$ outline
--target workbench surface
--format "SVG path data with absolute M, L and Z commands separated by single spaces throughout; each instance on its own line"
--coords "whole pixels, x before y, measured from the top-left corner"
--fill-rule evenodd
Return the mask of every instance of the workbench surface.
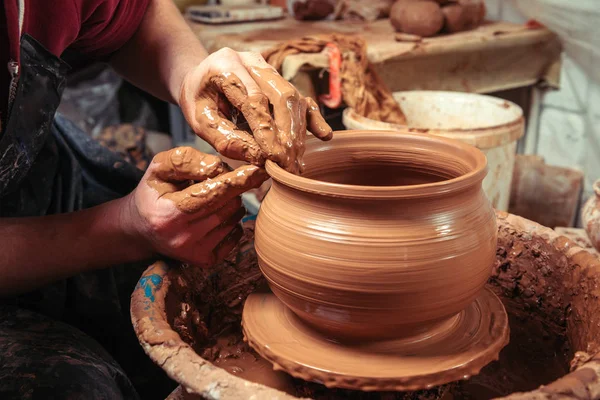
M 557 37 L 545 28 L 529 29 L 522 25 L 503 22 L 487 22 L 475 30 L 425 39 L 419 42 L 397 42 L 389 20 L 380 20 L 372 23 L 344 21 L 303 22 L 288 18 L 276 21 L 220 25 L 205 25 L 189 21 L 190 26 L 210 52 L 226 47 L 241 51 L 261 52 L 282 42 L 316 34 L 338 33 L 359 34 L 367 41 L 369 58 L 376 66 L 382 77 L 393 91 L 404 90 L 449 90 L 485 93 L 528 86 L 544 79 L 551 86 L 558 86 L 561 47 Z M 319 67 L 322 63 L 315 54 L 315 61 L 307 63 Z

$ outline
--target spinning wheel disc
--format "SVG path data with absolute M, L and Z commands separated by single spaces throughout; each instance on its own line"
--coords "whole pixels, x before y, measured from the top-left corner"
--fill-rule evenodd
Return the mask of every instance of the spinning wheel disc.
M 247 298 L 244 308 L 242 321 L 245 338 L 262 357 L 274 364 L 274 369 L 282 369 L 294 377 L 322 383 L 327 386 L 368 391 L 402 391 L 424 389 L 462 379 L 467 379 L 478 372 L 486 365 L 497 358 L 500 351 L 508 342 L 509 337 L 508 316 L 500 300 L 490 291 L 485 288 L 474 302 L 461 312 L 443 323 L 433 332 L 427 332 L 416 337 L 355 344 L 334 342 L 308 326 L 272 294 L 253 294 Z

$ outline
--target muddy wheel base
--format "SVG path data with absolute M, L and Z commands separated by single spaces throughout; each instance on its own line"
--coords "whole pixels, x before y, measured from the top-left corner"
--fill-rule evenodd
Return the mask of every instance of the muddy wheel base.
M 413 338 L 356 344 L 342 344 L 330 340 L 304 323 L 273 294 L 252 294 L 247 299 L 243 310 L 242 322 L 245 339 L 263 357 L 272 363 L 275 369 L 280 369 L 297 378 L 321 383 L 329 387 L 371 391 L 402 391 L 427 389 L 437 385 L 468 378 L 478 373 L 485 365 L 497 359 L 500 351 L 508 342 L 509 337 L 508 316 L 500 300 L 486 288 L 475 301 L 463 311 L 446 322 L 443 328 L 430 335 L 420 335 L 418 340 Z

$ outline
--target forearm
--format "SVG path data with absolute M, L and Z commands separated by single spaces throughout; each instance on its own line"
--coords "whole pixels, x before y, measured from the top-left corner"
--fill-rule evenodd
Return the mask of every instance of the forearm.
M 172 0 L 151 0 L 148 9 L 136 34 L 111 58 L 111 65 L 126 79 L 135 85 L 161 99 L 174 103 L 178 102 L 181 83 L 186 73 L 206 58 L 207 52 L 191 30 L 174 4 Z
M 126 212 L 128 197 L 79 212 L 42 217 L 0 219 L 0 237 L 2 241 L 3 254 L 0 258 L 0 298 L 32 290 L 55 281 L 88 271 L 110 266 L 115 264 L 140 260 L 151 257 L 151 253 L 134 233 L 127 230 Z

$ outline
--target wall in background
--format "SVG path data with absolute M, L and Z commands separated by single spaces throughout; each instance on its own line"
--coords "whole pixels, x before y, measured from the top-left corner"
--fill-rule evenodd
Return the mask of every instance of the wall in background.
M 583 201 L 593 194 L 592 185 L 595 180 L 600 178 L 600 83 L 593 80 L 571 59 L 563 53 L 563 61 L 560 84 L 560 90 L 547 91 L 542 96 L 542 101 L 539 125 L 537 153 L 545 158 L 546 163 L 553 165 L 579 168 L 585 172 L 585 184 Z M 503 20 L 516 23 L 522 23 L 527 20 L 510 1 L 502 0 L 485 0 L 487 11 L 487 18 L 491 20 Z

